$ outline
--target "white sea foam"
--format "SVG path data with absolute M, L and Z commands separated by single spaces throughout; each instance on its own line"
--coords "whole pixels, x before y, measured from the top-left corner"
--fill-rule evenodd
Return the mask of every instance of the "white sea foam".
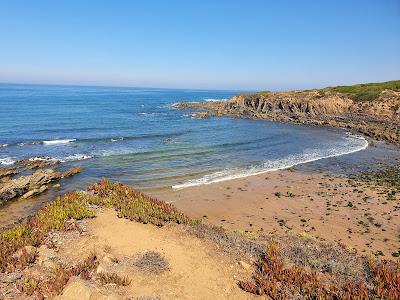
M 0 159 L 0 165 L 11 165 L 15 163 L 15 160 L 11 159 L 13 158 L 7 157 L 3 157 L 1 158 Z
M 123 155 L 127 155 L 136 153 L 134 150 L 130 149 L 114 149 L 112 150 L 101 150 L 96 152 L 95 155 L 97 157 L 105 157 Z
M 211 98 L 209 99 L 204 99 L 205 102 L 216 102 L 223 101 L 227 101 L 230 99 L 225 98 L 217 99 Z
M 122 137 L 120 138 L 111 138 L 111 142 L 123 141 L 125 139 Z
M 28 160 L 32 161 L 58 161 L 62 162 L 77 161 L 84 160 L 92 158 L 92 156 L 85 154 L 76 154 L 72 155 L 64 157 L 50 157 L 46 156 L 40 157 L 33 157 Z
M 58 159 L 59 160 L 62 162 L 75 161 L 79 161 L 84 160 L 91 159 L 93 156 L 85 154 L 75 154 L 73 155 Z
M 19 146 L 34 145 L 42 144 L 43 142 L 38 141 L 35 141 L 31 142 L 22 142 L 16 144 Z
M 62 144 L 66 144 L 76 141 L 76 139 L 64 139 L 60 140 L 53 140 L 43 141 L 42 143 L 45 145 L 53 145 Z
M 189 180 L 183 183 L 172 186 L 172 188 L 177 189 L 213 183 L 256 175 L 268 172 L 291 168 L 297 165 L 308 163 L 327 158 L 335 157 L 360 151 L 366 149 L 368 146 L 368 142 L 364 137 L 351 135 L 347 138 L 351 138 L 353 143 L 352 147 L 344 148 L 345 149 L 332 148 L 324 150 L 309 150 L 297 155 L 292 155 L 280 160 L 266 161 L 262 166 L 247 168 L 249 169 L 229 169 L 206 175 L 199 179 Z
M 190 113 L 192 114 L 184 114 L 183 116 L 188 118 L 192 118 L 192 119 L 196 118 L 196 114 L 194 113 Z
M 0 147 L 7 147 L 9 145 L 7 144 L 0 144 Z
M 28 161 L 56 161 L 57 159 L 49 157 L 33 157 L 28 159 L 30 160 Z
M 145 116 L 151 116 L 162 115 L 162 113 L 158 112 L 149 112 L 151 113 L 145 112 L 141 112 L 137 114 Z

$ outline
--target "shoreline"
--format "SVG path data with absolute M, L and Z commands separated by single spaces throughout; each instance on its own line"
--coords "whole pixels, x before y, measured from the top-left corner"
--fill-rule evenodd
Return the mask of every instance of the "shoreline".
M 367 84 L 362 87 L 357 85 L 349 86 L 351 92 L 342 90 L 341 87 L 309 90 L 300 90 L 281 92 L 258 92 L 251 94 L 238 94 L 227 101 L 205 102 L 181 102 L 174 106 L 178 109 L 190 109 L 195 110 L 194 116 L 199 119 L 227 116 L 237 118 L 275 121 L 287 123 L 338 128 L 344 128 L 376 139 L 383 140 L 396 144 L 400 144 L 400 91 L 381 84 L 378 93 L 370 91 L 376 88 Z M 364 96 L 370 93 L 368 97 Z
M 244 173 L 247 171 L 243 171 L 238 174 L 226 175 L 220 178 L 213 179 L 209 181 L 204 181 L 204 178 L 212 176 L 217 173 L 208 174 L 201 178 L 187 181 L 181 184 L 174 185 L 171 187 L 173 190 L 177 190 L 190 187 L 218 183 L 226 181 L 249 177 L 288 169 L 302 165 L 330 158 L 339 157 L 346 155 L 356 153 L 365 150 L 369 147 L 369 142 L 364 136 L 360 135 L 354 135 L 349 132 L 346 132 L 356 138 L 364 139 L 365 143 L 364 145 L 358 149 L 348 151 L 338 154 L 332 154 L 316 158 L 312 158 L 302 161 L 294 163 L 290 163 L 287 165 L 280 167 L 278 167 L 256 171 L 252 173 Z M 284 160 L 283 158 L 280 162 Z
M 378 170 L 383 166 L 388 165 L 397 164 L 400 159 L 399 150 L 398 146 L 390 143 L 375 140 L 367 137 L 369 146 L 364 150 L 336 157 L 326 158 L 316 161 L 302 164 L 289 168 L 307 172 L 324 173 L 335 175 L 351 175 L 367 171 Z M 39 210 L 41 206 L 48 202 L 52 201 L 57 197 L 74 190 L 85 190 L 87 186 L 102 178 L 103 177 L 94 177 L 89 173 L 90 169 L 88 165 L 84 165 L 84 172 L 74 177 L 63 179 L 63 184 L 59 187 L 47 190 L 41 194 L 27 199 L 18 199 L 7 203 L 0 208 L 0 228 L 6 228 L 14 224 L 24 222 L 31 216 Z M 161 189 L 143 189 L 144 192 L 156 195 L 170 192 L 176 190 L 171 187 L 166 187 Z M 77 166 L 77 164 L 65 164 L 64 168 L 69 167 Z M 262 174 L 273 174 L 280 171 L 270 171 Z M 133 183 L 121 181 L 123 183 L 135 187 Z M 258 175 L 252 175 L 241 179 L 251 178 Z M 205 187 L 210 186 L 209 183 L 204 185 L 198 185 Z M 222 183 L 230 181 L 222 181 Z M 119 180 L 114 178 L 113 180 Z

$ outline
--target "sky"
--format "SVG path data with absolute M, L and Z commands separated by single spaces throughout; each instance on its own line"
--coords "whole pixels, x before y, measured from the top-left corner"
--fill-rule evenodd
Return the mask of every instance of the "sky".
M 279 1 L 257 0 L 181 0 L 112 1 L 92 0 L 38 0 L 34 1 L 0 0 L 0 83 L 35 83 L 150 87 L 249 90 L 282 90 L 319 87 L 400 79 L 400 0 L 283 0 Z

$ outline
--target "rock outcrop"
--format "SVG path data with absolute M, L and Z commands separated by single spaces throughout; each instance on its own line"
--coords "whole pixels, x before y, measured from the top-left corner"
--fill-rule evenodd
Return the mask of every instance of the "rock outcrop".
M 57 182 L 63 178 L 72 176 L 82 171 L 80 167 L 73 167 L 64 172 L 57 172 L 52 169 L 39 169 L 35 171 L 32 175 L 21 176 L 14 179 L 3 179 L 0 183 L 0 205 L 6 202 L 20 197 L 27 198 L 41 193 L 48 189 L 48 184 L 53 182 Z M 0 174 L 6 174 L 13 175 L 18 173 L 22 169 L 12 168 L 8 168 L 3 170 L 3 172 L 0 168 Z
M 228 101 L 193 103 L 184 102 L 175 107 L 182 109 L 202 109 L 200 113 L 202 118 L 209 116 L 231 116 L 241 118 L 263 119 L 277 121 L 323 126 L 340 127 L 350 129 L 368 136 L 400 144 L 400 91 L 386 90 L 380 93 L 377 99 L 370 101 L 355 101 L 347 94 L 326 90 L 313 90 L 309 91 L 273 92 L 266 92 L 251 94 L 238 94 Z

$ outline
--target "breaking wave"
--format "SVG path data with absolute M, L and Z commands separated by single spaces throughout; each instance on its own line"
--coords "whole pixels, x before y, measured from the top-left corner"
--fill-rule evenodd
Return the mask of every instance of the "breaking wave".
M 11 159 L 13 158 L 7 157 L 2 157 L 4 158 L 0 158 L 0 165 L 11 165 L 15 163 L 15 160 Z
M 43 141 L 41 142 L 45 145 L 50 145 L 67 144 L 73 142 L 77 141 L 75 140 L 77 139 L 61 139 L 59 140 L 53 140 Z
M 368 142 L 363 136 L 352 136 L 355 145 L 351 147 L 337 148 L 333 148 L 322 150 L 305 150 L 302 154 L 290 155 L 288 157 L 278 160 L 268 160 L 260 166 L 255 166 L 244 169 L 242 168 L 227 169 L 203 176 L 202 178 L 189 180 L 181 184 L 173 185 L 172 188 L 177 189 L 213 183 L 256 175 L 268 172 L 291 168 L 297 165 L 308 163 L 327 158 L 335 157 L 353 153 L 366 149 L 368 146 Z

